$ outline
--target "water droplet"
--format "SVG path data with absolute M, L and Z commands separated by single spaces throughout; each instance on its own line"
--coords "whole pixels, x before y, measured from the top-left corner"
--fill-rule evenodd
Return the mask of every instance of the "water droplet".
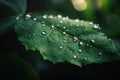
M 21 17 L 17 16 L 16 19 L 17 20 Z
M 45 22 L 46 21 L 42 21 L 43 25 Z
M 66 33 L 67 32 L 63 32 L 64 36 Z
M 62 42 L 66 43 L 68 41 L 65 40 Z
M 79 52 L 82 52 L 81 48 L 80 50 L 79 48 Z
M 76 19 L 75 22 L 79 22 L 79 19 Z
M 51 14 L 50 16 L 47 17 L 53 19 L 54 18 Z
M 45 26 L 45 24 L 41 25 L 44 26 Z
M 60 26 L 58 23 L 57 26 Z
M 63 20 L 67 19 L 65 18 L 64 16 Z
M 102 52 L 97 53 L 100 55 L 102 55 Z
M 89 58 L 86 57 L 83 59 L 87 60 Z
M 60 50 L 61 49 L 64 47 L 60 46 Z
M 47 15 L 44 15 L 43 18 L 46 19 L 47 17 Z
M 63 21 L 60 21 L 60 23 L 63 23 Z
M 91 22 L 88 24 L 92 25 L 94 23 Z
M 76 59 L 78 57 L 76 55 L 72 55 L 74 56 L 72 57 Z
M 79 26 L 79 24 L 76 25 Z
M 53 30 L 55 28 L 53 24 L 51 27 Z
M 47 34 L 45 33 L 47 32 L 42 32 L 43 35 Z
M 30 14 L 26 14 L 25 19 L 30 19 L 31 17 L 31 15 Z
M 59 18 L 62 18 L 62 16 L 60 15 L 56 16 Z
M 92 27 L 96 29 L 100 27 L 99 26 L 95 24 L 95 25 Z
M 74 37 L 74 41 L 77 41 L 79 39 L 76 37 Z
M 31 34 L 34 36 L 35 36 L 35 33 Z
M 36 19 L 38 18 L 33 18 L 34 21 L 38 20 Z
M 66 17 L 65 17 L 66 20 L 70 18 Z
M 94 43 L 96 41 L 94 40 L 90 40 Z
M 83 42 L 80 42 L 80 45 L 83 45 Z
M 63 29 L 66 29 L 66 27 L 63 27 Z

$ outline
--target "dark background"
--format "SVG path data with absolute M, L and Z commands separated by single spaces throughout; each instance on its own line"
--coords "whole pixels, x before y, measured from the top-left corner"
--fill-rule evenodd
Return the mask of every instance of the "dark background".
M 90 64 L 81 68 L 77 66 L 67 63 L 68 62 L 54 64 L 48 61 L 46 61 L 44 62 L 41 56 L 38 52 L 26 51 L 23 45 L 19 42 L 15 33 L 12 29 L 11 29 L 7 31 L 1 36 L 0 37 L 0 47 L 1 45 L 0 52 L 1 50 L 0 59 L 0 80 L 10 79 L 14 79 L 19 80 L 17 79 L 24 80 L 39 80 L 39 76 L 41 79 L 42 80 L 120 80 L 120 61 L 113 61 L 108 63 L 96 64 Z M 92 7 L 88 6 L 88 8 L 86 10 L 82 11 L 77 11 L 73 6 L 70 0 L 28 0 L 27 11 L 28 12 L 33 12 L 41 14 L 54 14 L 52 15 L 60 14 L 64 16 L 68 16 L 73 19 L 74 19 L 78 18 L 83 20 L 92 21 L 99 24 L 102 28 L 102 31 L 110 38 L 115 42 L 118 47 L 119 47 L 120 41 L 119 36 L 120 38 L 120 14 L 119 5 L 120 1 L 118 0 L 107 0 L 108 2 L 102 8 L 98 9 L 94 6 L 98 5 L 94 2 L 98 0 L 87 0 Z

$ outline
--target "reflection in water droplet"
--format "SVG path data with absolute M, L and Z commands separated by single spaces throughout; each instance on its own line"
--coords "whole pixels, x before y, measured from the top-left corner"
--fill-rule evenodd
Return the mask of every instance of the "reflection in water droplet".
M 76 55 L 72 55 L 74 56 L 72 57 L 76 59 L 78 57 Z
M 47 32 L 42 32 L 43 35 L 47 34 L 45 33 Z

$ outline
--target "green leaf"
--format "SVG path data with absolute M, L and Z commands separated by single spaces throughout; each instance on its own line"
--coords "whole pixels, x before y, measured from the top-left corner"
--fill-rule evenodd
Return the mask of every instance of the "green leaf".
M 20 40 L 27 50 L 38 50 L 45 60 L 49 60 L 53 62 L 53 63 L 62 62 L 66 61 L 67 62 L 80 66 L 93 63 L 99 63 L 111 61 L 120 59 L 120 54 L 114 43 L 104 35 L 105 34 L 99 31 L 101 30 L 98 24 L 95 24 L 91 22 L 80 20 L 76 19 L 76 20 L 69 19 L 68 17 L 63 17 L 60 15 L 59 15 L 55 17 L 51 15 L 47 16 L 48 15 L 41 16 L 37 16 L 29 14 L 25 15 L 27 16 L 22 17 L 18 20 L 18 24 L 14 27 L 19 39 Z
M 16 20 L 16 16 L 24 14 L 26 10 L 26 0 L 0 0 L 0 35 L 2 33 L 9 28 L 14 24 Z

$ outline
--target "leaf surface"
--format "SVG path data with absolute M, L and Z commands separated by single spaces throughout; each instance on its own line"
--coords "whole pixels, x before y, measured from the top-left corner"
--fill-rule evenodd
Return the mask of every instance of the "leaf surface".
M 76 19 L 76 20 L 69 19 L 68 17 L 62 17 L 61 15 L 55 16 L 49 15 L 39 16 L 28 14 L 25 15 L 27 16 L 22 17 L 18 20 L 18 24 L 14 27 L 19 39 L 26 48 L 28 50 L 38 50 L 43 57 L 44 59 L 52 61 L 53 63 L 62 62 L 66 61 L 67 62 L 80 66 L 93 63 L 99 63 L 106 62 L 119 59 L 119 52 L 114 43 L 103 34 L 105 33 L 102 33 L 100 28 L 98 24 L 95 24 L 91 22 L 80 20 Z

